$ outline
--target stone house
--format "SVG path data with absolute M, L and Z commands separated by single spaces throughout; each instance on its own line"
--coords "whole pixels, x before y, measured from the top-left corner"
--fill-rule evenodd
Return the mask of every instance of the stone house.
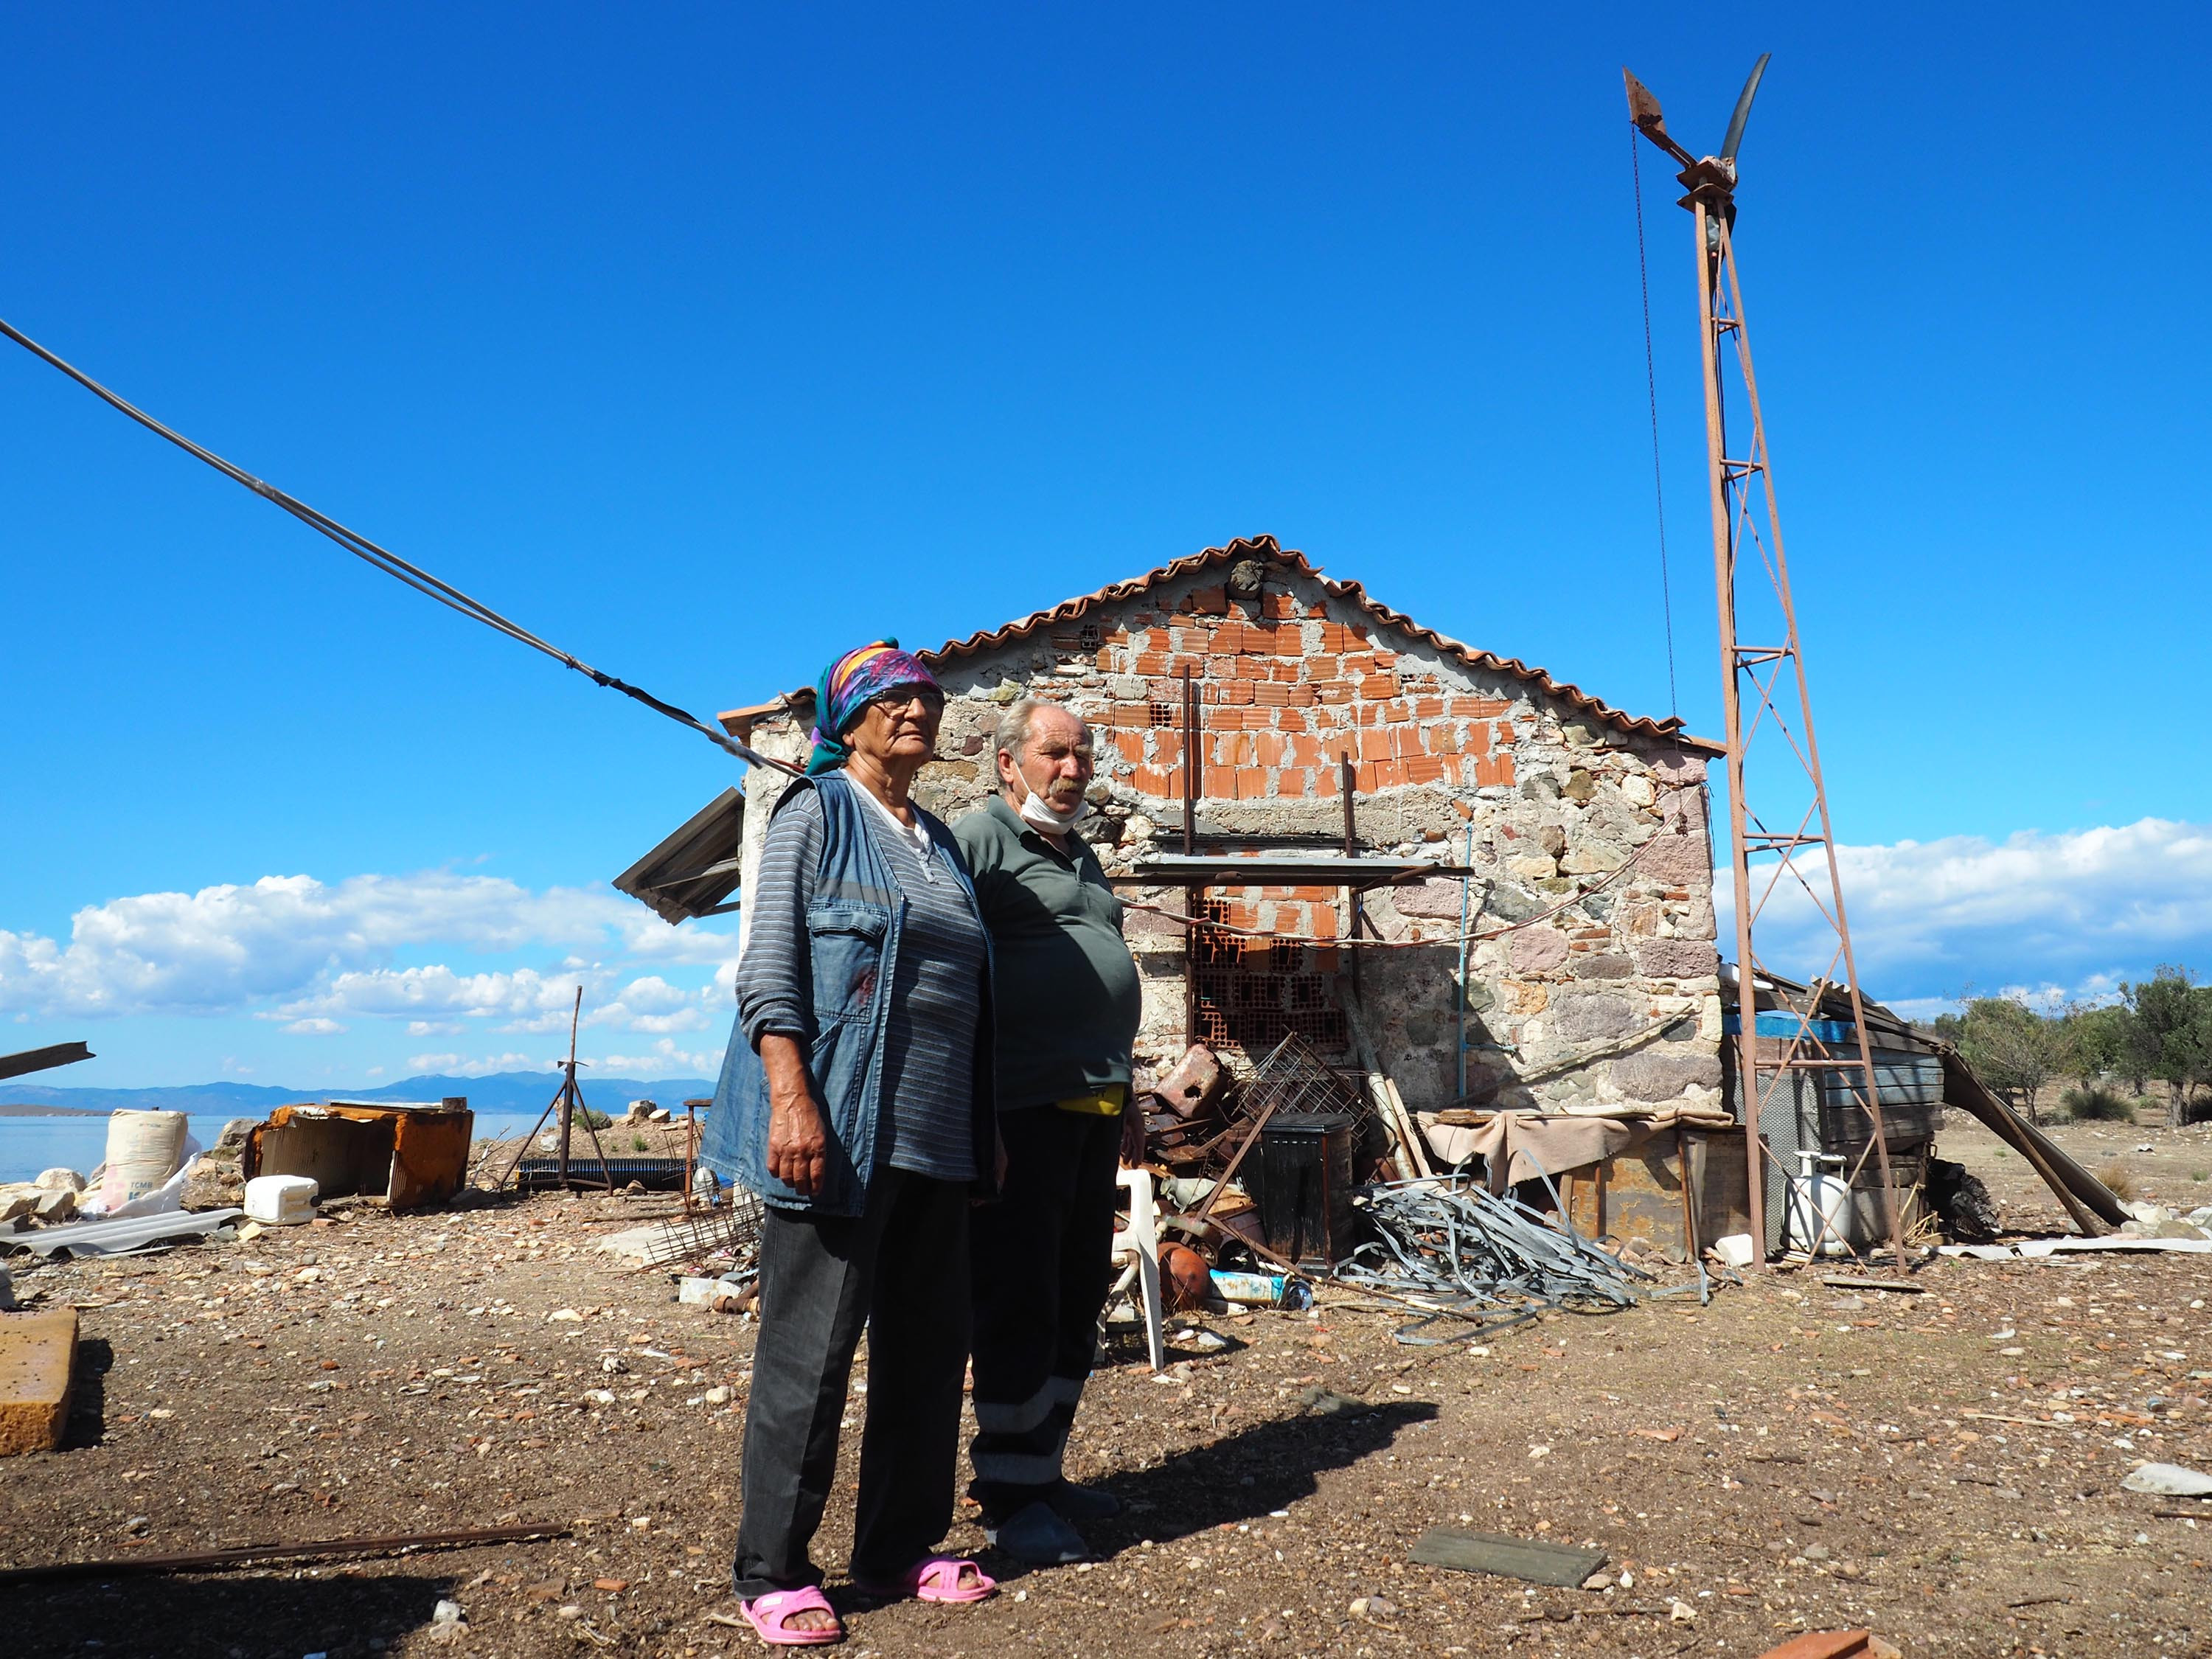
M 1721 1017 L 1705 778 L 1719 745 L 1685 734 L 1677 720 L 1632 717 L 1537 669 L 1448 639 L 1265 538 L 1231 542 L 923 654 L 947 690 L 939 760 L 922 772 L 917 794 L 948 821 L 975 807 L 996 786 L 990 734 L 1005 706 L 1025 693 L 1064 703 L 1091 723 L 1099 750 L 1089 836 L 1133 907 L 1127 930 L 1147 988 L 1139 1061 L 1169 1064 L 1194 1037 L 1249 1061 L 1293 1030 L 1355 1065 L 1371 1054 L 1416 1110 L 1466 1103 L 1555 1110 L 1719 1103 Z M 757 865 L 770 803 L 789 780 L 760 768 L 617 882 L 673 920 L 718 908 Z M 803 757 L 814 708 L 811 688 L 720 715 L 725 728 L 772 757 Z M 1193 843 L 1202 859 L 1263 860 L 1269 879 L 1191 889 L 1146 880 L 1183 848 L 1185 768 L 1195 763 Z M 1355 852 L 1393 878 L 1354 896 L 1342 878 L 1348 832 Z M 1185 743 L 1184 676 L 1198 688 L 1197 738 Z M 1328 870 L 1302 878 L 1299 860 L 1328 860 Z M 1219 927 L 1185 927 L 1185 904 Z

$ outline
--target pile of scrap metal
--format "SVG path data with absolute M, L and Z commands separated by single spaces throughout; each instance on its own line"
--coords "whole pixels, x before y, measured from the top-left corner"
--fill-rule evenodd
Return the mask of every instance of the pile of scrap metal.
M 1648 1298 L 1697 1292 L 1705 1300 L 1711 1291 L 1701 1264 L 1697 1284 L 1661 1288 L 1653 1272 L 1636 1263 L 1629 1249 L 1613 1252 L 1578 1234 L 1562 1212 L 1559 1221 L 1509 1195 L 1496 1195 L 1473 1181 L 1434 1177 L 1371 1188 L 1358 1201 L 1363 1218 L 1374 1237 L 1332 1269 L 1336 1282 L 1421 1311 L 1425 1316 L 1397 1332 L 1399 1341 L 1417 1346 L 1486 1337 L 1554 1310 L 1602 1314 L 1621 1310 Z
M 1324 1278 L 1352 1255 L 1364 1238 L 1354 1197 L 1366 1184 L 1396 1179 L 1401 1170 L 1424 1168 L 1379 1108 L 1373 1090 L 1338 1073 L 1303 1038 L 1292 1034 L 1240 1077 L 1203 1045 L 1193 1046 L 1168 1073 L 1137 1093 L 1146 1131 L 1146 1164 L 1159 1179 L 1160 1229 L 1176 1240 L 1162 1250 L 1162 1270 L 1170 1305 L 1194 1306 L 1227 1294 L 1241 1299 L 1294 1300 L 1308 1292 L 1300 1279 Z
M 1185 1178 L 1201 1176 L 1211 1164 L 1216 1167 L 1229 1123 L 1229 1107 L 1237 1092 L 1233 1078 L 1210 1049 L 1194 1044 L 1175 1068 L 1139 1096 L 1137 1104 L 1144 1118 L 1147 1160 L 1157 1164 L 1164 1175 Z

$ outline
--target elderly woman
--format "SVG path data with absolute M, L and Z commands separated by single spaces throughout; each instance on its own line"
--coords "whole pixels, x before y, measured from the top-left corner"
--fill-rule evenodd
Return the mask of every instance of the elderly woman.
M 950 1524 L 969 1321 L 968 1246 L 970 1198 L 994 1176 L 989 947 L 969 875 L 950 830 L 909 798 L 915 774 L 933 756 L 944 696 L 922 664 L 887 640 L 849 652 L 830 665 L 818 687 L 813 760 L 776 807 L 746 907 L 750 921 L 736 983 L 738 1012 L 702 1154 L 763 1197 L 760 1320 L 743 1450 L 741 1518 L 732 1577 L 746 1620 L 769 1645 L 823 1644 L 843 1635 L 808 1552 L 831 1488 L 851 1364 L 864 1324 L 872 1350 L 850 1571 L 863 1591 L 951 1602 L 980 1601 L 996 1587 L 972 1562 L 933 1553 Z

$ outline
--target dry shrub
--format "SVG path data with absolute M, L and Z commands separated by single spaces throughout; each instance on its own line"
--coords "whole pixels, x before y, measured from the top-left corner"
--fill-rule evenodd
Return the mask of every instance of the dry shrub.
M 2135 1106 L 2118 1091 L 2102 1085 L 2066 1089 L 2060 1103 L 2071 1121 L 2094 1121 L 2132 1123 L 2135 1120 Z
M 2136 1183 L 2132 1174 L 2121 1162 L 2114 1160 L 2106 1164 L 2098 1173 L 2098 1178 L 2115 1197 L 2124 1202 L 2130 1200 L 2136 1196 Z

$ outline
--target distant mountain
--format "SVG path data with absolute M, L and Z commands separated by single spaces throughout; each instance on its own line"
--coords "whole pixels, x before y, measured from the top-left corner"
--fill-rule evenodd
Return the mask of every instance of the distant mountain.
M 0 1083 L 0 1104 L 107 1112 L 120 1109 L 162 1109 L 259 1117 L 283 1103 L 337 1100 L 435 1102 L 449 1096 L 465 1097 L 477 1112 L 539 1110 L 548 1104 L 559 1085 L 559 1073 L 549 1072 L 509 1073 L 471 1078 L 431 1075 L 412 1077 L 374 1089 L 319 1091 L 228 1082 L 161 1088 L 115 1089 L 42 1085 L 17 1081 Z M 643 1097 L 675 1109 L 684 1098 L 711 1097 L 714 1085 L 704 1079 L 641 1079 L 594 1076 L 580 1070 L 580 1085 L 587 1105 L 618 1115 L 629 1100 Z

